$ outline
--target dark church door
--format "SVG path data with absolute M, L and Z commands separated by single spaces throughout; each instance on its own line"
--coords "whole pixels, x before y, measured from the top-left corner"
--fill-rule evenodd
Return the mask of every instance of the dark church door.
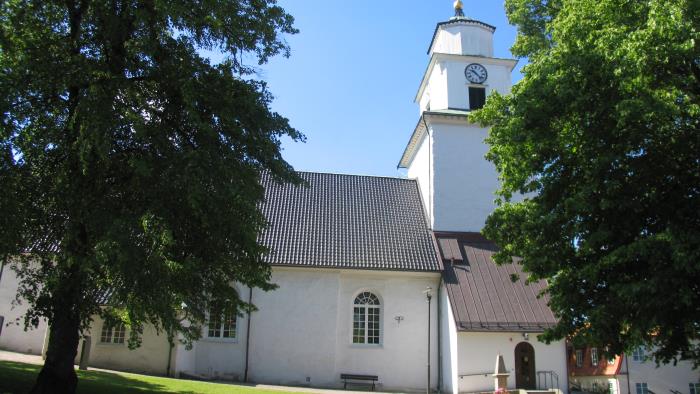
M 516 385 L 516 389 L 536 389 L 535 351 L 532 345 L 526 342 L 520 342 L 515 348 L 515 363 Z

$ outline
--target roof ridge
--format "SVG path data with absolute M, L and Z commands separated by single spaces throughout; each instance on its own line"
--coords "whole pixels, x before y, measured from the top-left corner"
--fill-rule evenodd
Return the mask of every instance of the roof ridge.
M 412 182 L 416 183 L 416 179 L 407 178 L 390 176 L 380 175 L 356 174 L 333 172 L 311 171 L 294 170 L 298 173 L 312 174 L 325 175 L 335 175 L 353 177 L 376 178 L 380 178 Z

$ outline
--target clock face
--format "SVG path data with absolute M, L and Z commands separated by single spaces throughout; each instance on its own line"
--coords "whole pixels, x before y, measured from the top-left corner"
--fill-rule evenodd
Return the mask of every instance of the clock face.
M 468 81 L 475 83 L 481 84 L 485 82 L 488 76 L 487 71 L 483 65 L 477 63 L 473 63 L 466 66 L 465 71 L 465 75 Z

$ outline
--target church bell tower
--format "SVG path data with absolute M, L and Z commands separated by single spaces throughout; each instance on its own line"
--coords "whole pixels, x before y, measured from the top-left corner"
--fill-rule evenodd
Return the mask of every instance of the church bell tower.
M 438 23 L 428 49 L 429 63 L 414 100 L 419 106 L 420 115 L 417 124 L 401 158 L 399 168 L 406 168 L 408 177 L 417 179 L 430 221 L 431 228 L 435 231 L 463 231 L 478 232 L 483 228 L 486 218 L 495 208 L 495 192 L 499 186 L 495 166 L 484 158 L 488 148 L 484 141 L 489 130 L 469 122 L 468 116 L 471 111 L 481 108 L 490 93 L 495 91 L 506 95 L 511 87 L 511 74 L 517 62 L 513 59 L 495 58 L 493 52 L 493 35 L 496 28 L 488 24 L 465 16 L 461 0 L 454 3 L 455 16 L 446 21 Z

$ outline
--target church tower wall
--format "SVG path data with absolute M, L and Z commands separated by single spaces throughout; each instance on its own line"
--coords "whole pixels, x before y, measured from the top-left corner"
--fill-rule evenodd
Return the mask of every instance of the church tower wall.
M 426 213 L 429 219 L 429 227 L 434 228 L 432 221 L 433 216 L 433 191 L 431 182 L 433 165 L 432 160 L 432 135 L 425 133 L 421 142 L 412 165 L 408 169 L 407 177 L 414 179 L 418 179 L 418 184 Z
M 479 232 L 483 227 L 486 219 L 495 207 L 495 193 L 499 186 L 497 173 L 493 164 L 485 159 L 488 147 L 484 140 L 488 135 L 488 129 L 468 122 L 469 112 L 481 108 L 487 96 L 495 92 L 506 94 L 511 90 L 511 72 L 518 61 L 511 59 L 493 58 L 493 35 L 495 28 L 485 23 L 462 17 L 457 17 L 445 22 L 439 23 L 429 49 L 430 61 L 415 99 L 419 105 L 421 116 L 399 165 L 407 169 L 407 176 L 418 180 L 426 210 L 432 229 L 438 231 L 462 231 Z
M 487 135 L 487 129 L 466 125 L 464 117 L 453 122 L 434 122 L 432 126 L 434 163 L 433 172 L 433 229 L 441 231 L 479 231 L 483 228 L 486 217 L 495 209 L 494 194 L 499 185 L 494 165 L 483 158 L 489 147 L 483 142 Z

